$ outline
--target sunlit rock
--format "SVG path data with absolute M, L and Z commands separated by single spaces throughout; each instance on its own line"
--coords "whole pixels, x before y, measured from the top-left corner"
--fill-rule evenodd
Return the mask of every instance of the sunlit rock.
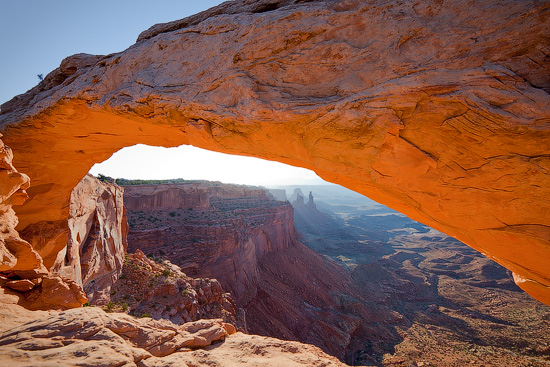
M 68 58 L 36 87 L 1 106 L 0 127 L 6 141 L 17 153 L 17 167 L 31 176 L 30 200 L 17 210 L 24 239 L 46 232 L 43 243 L 32 243 L 49 268 L 65 244 L 70 192 L 94 163 L 104 160 L 120 148 L 138 143 L 166 146 L 189 144 L 213 150 L 255 156 L 313 169 L 318 175 L 366 195 L 466 243 L 516 273 L 521 287 L 542 301 L 550 303 L 548 189 L 550 185 L 550 67 L 548 46 L 550 15 L 548 2 L 486 1 L 467 7 L 463 1 L 386 2 L 366 1 L 233 1 L 187 19 L 156 26 L 143 33 L 136 44 L 121 53 L 104 56 L 78 55 Z

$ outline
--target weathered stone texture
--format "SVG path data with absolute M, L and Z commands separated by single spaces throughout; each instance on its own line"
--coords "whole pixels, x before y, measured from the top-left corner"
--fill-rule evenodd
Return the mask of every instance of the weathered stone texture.
M 106 56 L 77 55 L 67 59 L 35 88 L 3 105 L 0 124 L 6 142 L 17 152 L 17 167 L 31 176 L 30 200 L 18 210 L 24 233 L 45 224 L 61 228 L 67 215 L 70 191 L 94 163 L 103 160 L 122 147 L 138 143 L 167 146 L 190 144 L 217 151 L 250 155 L 313 169 L 322 177 L 355 190 L 461 240 L 515 272 L 517 283 L 537 299 L 550 303 L 548 189 L 550 185 L 550 2 L 429 0 L 421 2 L 377 1 L 235 1 L 189 19 L 156 26 L 142 34 L 138 42 L 123 52 Z M 44 259 L 55 258 L 59 249 L 54 246 L 43 252 Z

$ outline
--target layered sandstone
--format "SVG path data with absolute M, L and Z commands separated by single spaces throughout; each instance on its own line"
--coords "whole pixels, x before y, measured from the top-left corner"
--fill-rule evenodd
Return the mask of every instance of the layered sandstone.
M 471 3 L 456 0 L 415 2 L 343 1 L 244 0 L 226 3 L 193 17 L 151 28 L 142 34 L 136 44 L 122 52 L 106 56 L 78 55 L 67 58 L 34 89 L 1 106 L 0 125 L 6 141 L 18 153 L 17 164 L 35 183 L 29 191 L 30 200 L 18 210 L 24 233 L 52 233 L 51 246 L 36 249 L 49 267 L 67 242 L 66 222 L 70 192 L 94 163 L 105 159 L 120 148 L 137 143 L 167 146 L 188 144 L 223 152 L 251 155 L 313 169 L 323 178 L 353 189 L 463 241 L 513 271 L 517 283 L 535 297 L 550 303 L 548 188 L 550 184 L 548 148 L 550 144 L 550 53 L 547 40 L 550 36 L 550 5 L 547 1 L 527 2 L 493 0 Z
M 294 224 L 293 208 L 287 201 L 283 202 L 270 197 L 267 190 L 215 183 L 195 183 L 151 186 L 147 185 L 125 186 L 125 201 L 132 202 L 128 207 L 130 251 L 139 248 L 150 255 L 168 259 L 182 267 L 185 273 L 194 277 L 209 277 L 218 279 L 224 288 L 231 292 L 237 306 L 237 325 L 250 333 L 309 343 L 320 347 L 326 352 L 343 360 L 351 361 L 358 347 L 349 348 L 353 339 L 367 340 L 375 333 L 380 341 L 372 341 L 375 345 L 399 338 L 394 331 L 375 326 L 382 320 L 399 320 L 400 316 L 386 307 L 377 307 L 376 311 L 369 310 L 358 287 L 353 286 L 350 271 L 299 243 Z M 172 202 L 185 202 L 198 205 L 176 209 L 172 207 Z M 156 205 L 148 210 L 140 201 L 147 203 L 166 203 L 166 208 Z M 199 197 L 193 200 L 192 193 Z M 164 200 L 168 196 L 172 200 Z
M 133 211 L 163 209 L 205 209 L 209 208 L 211 199 L 256 198 L 268 199 L 268 195 L 264 189 L 240 185 L 230 185 L 206 181 L 190 181 L 179 184 L 145 184 L 124 186 L 128 188 L 124 195 L 124 204 L 128 209 Z
M 51 271 L 73 279 L 82 286 L 91 302 L 106 302 L 112 286 L 121 272 L 127 245 L 126 238 L 128 229 L 123 200 L 123 189 L 114 184 L 101 181 L 90 175 L 86 175 L 71 192 L 70 211 L 68 221 L 70 233 L 68 243 L 58 254 Z
M 26 190 L 28 189 L 30 180 L 27 175 L 18 172 L 12 164 L 13 156 L 13 151 L 0 140 L 0 239 L 0 272 L 14 271 L 25 272 L 34 272 L 45 273 L 46 269 L 44 268 L 40 257 L 28 242 L 20 238 L 19 234 L 15 229 L 18 223 L 18 219 L 12 207 L 14 205 L 21 205 L 28 197 Z
M 224 292 L 218 280 L 206 278 L 192 278 L 183 273 L 179 267 L 167 260 L 151 259 L 145 256 L 142 251 L 138 250 L 134 253 L 126 255 L 120 277 L 110 290 L 109 302 L 102 300 L 91 303 L 101 305 L 105 309 L 109 311 L 125 312 L 137 316 L 147 315 L 156 319 L 166 319 L 178 324 L 205 319 L 219 318 L 231 324 L 236 324 L 236 306 L 229 293 Z
M 0 194 L 0 287 L 8 288 L 16 292 L 17 302 L 30 309 L 66 309 L 80 306 L 86 301 L 86 297 L 80 286 L 71 279 L 61 276 L 50 274 L 43 264 L 41 257 L 33 248 L 30 243 L 20 238 L 19 234 L 15 229 L 18 219 L 11 205 L 21 205 L 27 198 L 26 190 L 29 186 L 29 178 L 24 174 L 18 172 L 12 164 L 13 154 L 11 149 L 0 141 Z
M 231 292 L 238 300 L 247 303 L 254 295 L 254 286 L 259 270 L 257 266 L 259 259 L 272 252 L 284 250 L 297 241 L 293 221 L 292 209 L 289 204 L 270 199 L 265 190 L 236 185 L 224 185 L 206 182 L 171 185 L 143 185 L 125 186 L 125 204 L 127 208 L 130 230 L 128 235 L 129 251 L 133 252 L 138 248 L 148 255 L 165 256 L 182 268 L 183 272 L 189 275 L 214 278 L 223 282 L 224 288 Z M 174 202 L 188 205 L 176 208 Z M 157 203 L 147 209 L 147 204 Z
M 176 325 L 166 320 L 158 321 L 148 318 L 137 319 L 125 314 L 108 314 L 96 307 L 78 308 L 63 312 L 56 312 L 50 310 L 79 307 L 86 299 L 78 283 L 59 276 L 53 276 L 42 266 L 33 264 L 30 270 L 17 268 L 19 261 L 27 257 L 17 258 L 19 246 L 28 249 L 28 253 L 35 254 L 34 259 L 40 264 L 40 256 L 32 251 L 31 246 L 20 238 L 14 227 L 18 220 L 10 206 L 25 198 L 24 190 L 28 185 L 28 179 L 24 174 L 19 174 L 11 164 L 11 151 L 0 142 L 3 155 L 2 175 L 12 181 L 3 181 L 1 223 L 3 227 L 2 248 L 5 268 L 0 277 L 0 361 L 13 366 L 44 366 L 48 365 L 65 366 L 83 365 L 106 366 L 124 365 L 133 366 L 164 366 L 174 364 L 180 366 L 204 366 L 221 365 L 228 366 L 259 365 L 304 366 L 319 365 L 336 367 L 345 365 L 312 346 L 249 335 L 238 334 L 226 343 L 219 344 L 236 332 L 235 327 L 220 320 L 202 320 Z M 212 301 L 219 293 L 215 282 L 208 280 L 199 280 L 193 285 L 200 300 Z M 154 272 L 156 267 L 144 259 L 144 254 L 136 254 L 143 266 Z M 163 264 L 181 279 L 184 275 L 168 263 Z M 43 308 L 51 311 L 28 311 L 34 308 Z

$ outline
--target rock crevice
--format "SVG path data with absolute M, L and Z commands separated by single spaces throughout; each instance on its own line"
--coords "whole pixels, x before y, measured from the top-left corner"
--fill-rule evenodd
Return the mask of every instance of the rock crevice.
M 321 177 L 353 189 L 454 237 L 480 251 L 528 281 L 519 284 L 539 300 L 550 302 L 549 250 L 544 234 L 533 227 L 527 231 L 514 230 L 518 224 L 548 225 L 548 208 L 550 125 L 550 66 L 547 43 L 550 36 L 550 5 L 546 0 L 537 3 L 493 0 L 467 5 L 461 1 L 390 2 L 362 1 L 245 1 L 230 2 L 194 18 L 154 27 L 140 36 L 140 41 L 123 52 L 103 57 L 75 57 L 75 67 L 60 68 L 52 73 L 70 75 L 59 84 L 42 84 L 2 106 L 0 128 L 6 142 L 17 152 L 17 166 L 34 180 L 26 204 L 17 209 L 23 234 L 38 234 L 50 225 L 58 238 L 45 239 L 59 244 L 66 240 L 68 202 L 71 190 L 95 162 L 102 161 L 122 147 L 138 143 L 167 146 L 191 144 L 212 150 L 256 156 L 315 170 Z M 42 256 L 49 267 L 63 246 L 47 246 Z M 486 229 L 501 227 L 504 222 L 510 227 L 497 231 Z

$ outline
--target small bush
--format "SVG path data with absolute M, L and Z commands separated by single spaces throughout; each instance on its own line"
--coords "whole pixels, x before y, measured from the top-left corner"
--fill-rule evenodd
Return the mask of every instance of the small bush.
M 162 272 L 162 275 L 166 277 L 169 277 L 171 273 L 170 274 L 170 270 L 166 269 L 165 268 Z
M 141 313 L 143 314 L 139 317 L 144 318 L 151 318 L 151 316 L 147 313 Z

